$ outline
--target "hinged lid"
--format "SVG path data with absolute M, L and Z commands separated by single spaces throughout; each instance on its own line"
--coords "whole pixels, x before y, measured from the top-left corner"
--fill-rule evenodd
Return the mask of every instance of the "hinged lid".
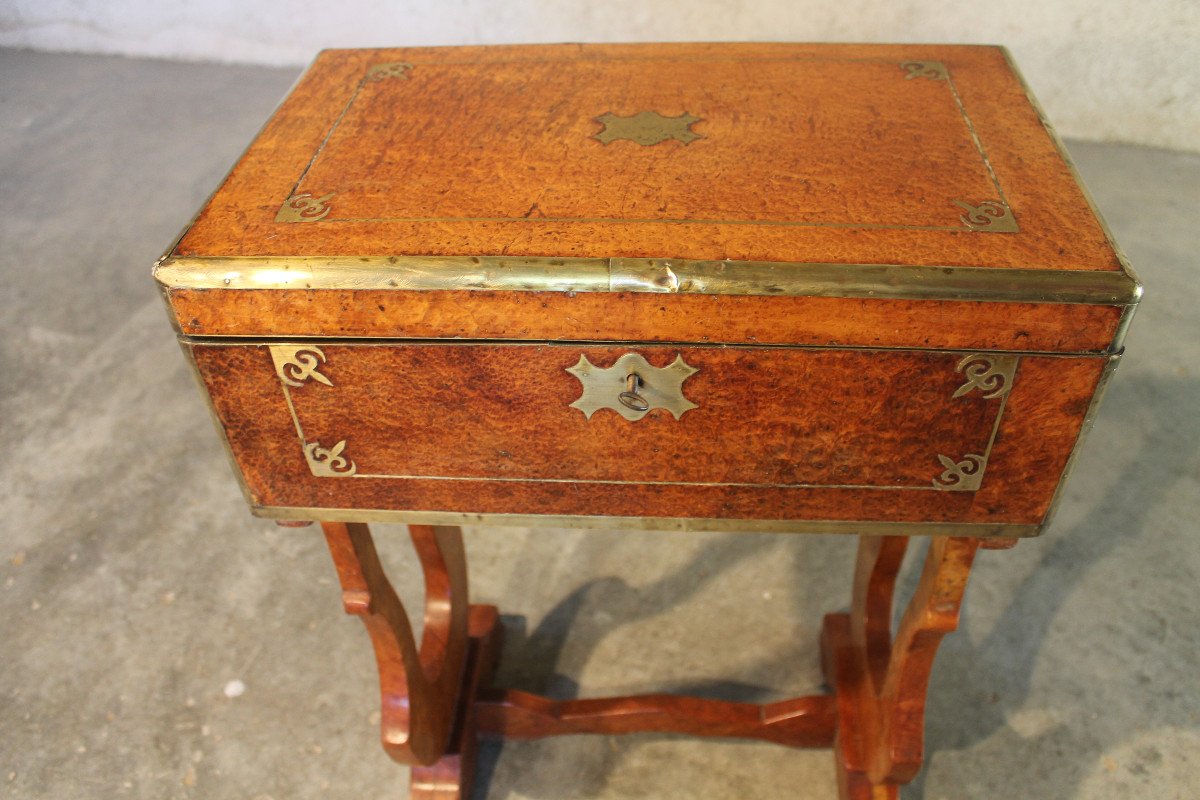
M 612 293 L 1089 305 L 1112 308 L 1069 323 L 1096 328 L 1091 346 L 1033 337 L 1032 350 L 1114 350 L 1140 287 L 1112 243 L 1003 50 L 996 47 L 714 44 L 706 45 L 575 45 L 323 51 L 157 270 L 184 332 L 193 335 L 472 335 L 459 323 L 419 330 L 383 321 L 388 304 L 329 293 L 485 292 Z M 236 292 L 307 292 L 306 309 L 322 297 L 376 316 L 367 321 L 301 322 L 298 303 L 273 304 L 277 317 L 263 319 L 264 302 Z M 559 338 L 564 324 L 539 329 L 522 318 L 511 338 Z M 1020 348 L 1017 311 L 986 324 L 1013 327 L 997 346 Z M 617 338 L 646 337 L 645 331 L 612 329 Z M 505 335 L 501 319 L 482 335 Z M 844 342 L 832 333 L 812 341 Z

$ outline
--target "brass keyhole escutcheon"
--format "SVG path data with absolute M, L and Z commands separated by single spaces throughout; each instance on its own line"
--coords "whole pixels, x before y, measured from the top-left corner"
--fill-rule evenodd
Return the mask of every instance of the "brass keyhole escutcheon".
M 599 367 L 591 363 L 586 355 L 580 355 L 578 363 L 565 369 L 582 383 L 582 395 L 569 405 L 579 410 L 589 419 L 600 409 L 610 409 L 631 422 L 638 421 L 657 409 L 667 410 L 677 421 L 685 412 L 699 407 L 683 395 L 683 383 L 699 370 L 683 362 L 682 354 L 676 354 L 674 361 L 665 367 L 656 367 L 638 353 L 627 353 L 619 357 L 610 367 Z

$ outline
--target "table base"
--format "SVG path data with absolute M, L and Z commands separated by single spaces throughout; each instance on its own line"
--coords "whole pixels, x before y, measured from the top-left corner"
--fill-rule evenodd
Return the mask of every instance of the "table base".
M 491 682 L 504 634 L 495 606 L 469 605 L 465 554 L 460 528 L 413 525 L 408 528 L 425 576 L 425 627 L 418 647 L 406 613 L 379 560 L 367 525 L 359 523 L 321 522 L 339 577 L 345 611 L 363 618 L 375 650 L 382 696 L 381 738 L 384 749 L 395 761 L 412 766 L 412 800 L 461 800 L 469 796 L 479 737 L 531 739 L 570 734 L 619 734 L 653 732 L 763 740 L 797 748 L 833 748 L 842 800 L 881 800 L 898 797 L 899 786 L 913 779 L 922 765 L 924 712 L 929 677 L 941 638 L 957 626 L 962 597 L 977 548 L 1011 548 L 1016 540 L 932 537 L 919 583 L 893 635 L 891 622 L 895 581 L 909 542 L 906 536 L 860 536 L 850 612 L 826 615 L 821 640 L 823 671 L 832 692 L 759 705 L 677 695 L 657 694 L 596 699 L 555 700 L 517 690 L 492 688 Z

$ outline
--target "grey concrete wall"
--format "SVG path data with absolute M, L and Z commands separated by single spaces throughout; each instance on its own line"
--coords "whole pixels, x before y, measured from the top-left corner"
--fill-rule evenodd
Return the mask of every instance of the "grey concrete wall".
M 358 622 L 343 615 L 333 570 L 316 529 L 287 530 L 250 517 L 150 276 L 150 266 L 238 155 L 295 76 L 295 70 L 0 52 L 0 798 L 71 800 L 328 800 L 403 797 L 407 776 L 377 746 L 378 695 L 369 644 Z M 1148 288 L 1127 349 L 1049 533 L 1007 552 L 983 552 L 968 589 L 962 627 L 944 643 L 934 674 L 927 733 L 928 766 L 903 799 L 1193 800 L 1200 782 L 1200 616 L 1196 607 L 1200 578 L 1200 282 L 1196 281 L 1198 156 L 1072 141 L 1071 152 Z M 562 697 L 671 689 L 760 702 L 819 689 L 816 642 L 821 614 L 846 607 L 855 542 L 852 537 L 473 528 L 466 531 L 475 601 L 499 604 L 511 628 L 499 681 Z M 477 800 L 832 799 L 836 794 L 830 753 L 762 744 L 637 736 L 566 738 L 485 748 Z M 379 543 L 402 595 L 411 602 L 421 591 L 419 572 L 400 528 L 382 525 Z
M 0 5 L 0 44 L 56 51 L 91 52 L 277 65 L 303 65 L 322 47 L 581 41 L 654 41 L 723 40 L 960 42 L 1008 45 L 1063 135 L 1200 151 L 1200 4 L 1194 0 L 1144 0 L 1135 4 L 1108 0 L 1008 0 L 1004 2 L 929 2 L 925 0 L 615 0 L 457 0 L 453 2 L 420 2 L 416 0 L 294 0 L 284 3 L 261 0 L 211 0 L 201 3 L 168 3 L 152 0 L 12 0 Z

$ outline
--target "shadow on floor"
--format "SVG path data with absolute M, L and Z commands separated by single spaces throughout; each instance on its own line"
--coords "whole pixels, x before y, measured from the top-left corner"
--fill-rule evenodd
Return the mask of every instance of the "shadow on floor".
M 959 632 L 943 644 L 939 671 L 951 679 L 933 685 L 928 706 L 926 761 L 941 751 L 966 749 L 1009 729 L 1009 715 L 1027 702 L 1038 656 L 1057 617 L 1091 567 L 1112 554 L 1117 545 L 1149 534 L 1148 515 L 1200 451 L 1200 430 L 1178 411 L 1200 394 L 1200 384 L 1193 380 L 1143 379 L 1135 389 L 1116 383 L 1105 406 L 1113 417 L 1132 418 L 1132 404 L 1139 404 L 1154 426 L 1138 433 L 1138 449 L 1123 459 L 1127 466 L 1084 518 L 1066 530 L 1050 531 L 1050 545 L 1037 567 L 1008 595 L 1012 598 L 986 638 L 974 645 L 969 634 L 971 614 L 968 602 Z M 613 630 L 660 613 L 700 592 L 718 573 L 784 540 L 776 537 L 746 536 L 714 541 L 682 566 L 650 585 L 634 588 L 615 575 L 587 582 L 565 598 L 528 634 L 523 618 L 506 618 L 506 660 L 501 684 L 564 699 L 576 697 L 580 688 L 576 679 L 603 637 Z M 798 604 L 806 615 L 822 605 L 833 611 L 847 602 L 852 563 L 832 555 L 831 537 L 806 537 L 795 549 Z M 605 782 L 636 743 L 670 736 L 647 734 L 616 747 L 590 750 L 604 761 L 581 770 L 571 796 L 585 796 Z M 664 691 L 745 702 L 763 702 L 773 690 L 750 682 L 722 681 L 667 686 Z M 488 798 L 491 779 L 502 750 L 499 742 L 483 743 L 473 798 Z M 1076 788 L 1096 759 L 1074 758 L 1054 776 L 1056 797 L 1067 787 Z M 533 774 L 518 785 L 492 788 L 535 797 L 550 797 Z M 902 791 L 903 800 L 926 800 L 926 771 Z M 566 664 L 560 663 L 568 636 L 586 637 L 585 648 Z M 1058 729 L 1052 728 L 1036 738 L 1021 740 L 1020 746 L 1040 750 L 1050 747 Z M 605 623 L 590 617 L 583 635 L 577 623 L 585 607 L 603 607 Z M 906 568 L 899 596 L 910 593 L 920 570 Z M 1120 742 L 1096 739 L 1086 751 L 1096 757 Z M 979 702 L 982 687 L 999 686 L 988 702 Z M 830 564 L 839 564 L 834 580 L 822 580 Z M 925 547 L 915 547 L 912 554 L 918 564 Z M 1002 558 L 1004 553 L 983 553 L 983 558 Z
M 1139 433 L 1137 450 L 1124 456 L 1125 470 L 1112 476 L 1107 490 L 1097 496 L 1086 516 L 1068 529 L 1048 530 L 1049 546 L 1042 560 L 1010 594 L 1012 599 L 984 639 L 976 645 L 969 636 L 970 604 L 966 604 L 959 632 L 947 640 L 938 662 L 944 673 L 953 673 L 953 692 L 932 687 L 927 711 L 926 762 L 940 750 L 966 749 L 1007 729 L 1010 714 L 1026 705 L 1040 652 L 1063 607 L 1093 566 L 1108 558 L 1120 544 L 1154 535 L 1147 518 L 1182 476 L 1189 475 L 1200 447 L 1200 428 L 1188 412 L 1200 395 L 1200 383 L 1194 379 L 1166 379 L 1141 376 L 1136 387 L 1117 382 L 1104 405 L 1111 418 L 1153 420 L 1153 426 Z M 1063 789 L 1076 787 L 1101 755 L 1120 742 L 1094 736 L 1106 726 L 1094 726 L 1086 739 L 1076 736 L 1075 747 L 1086 741 L 1086 759 L 1077 754 L 1059 762 L 1054 776 L 1056 797 L 1075 796 Z M 1035 737 L 1019 741 L 1021 747 L 1040 752 L 1053 748 L 1060 729 L 1055 726 Z M 901 792 L 903 800 L 925 800 L 927 770 Z M 977 703 L 981 685 L 1000 687 L 987 701 Z M 1196 721 L 1180 713 L 1180 724 L 1197 727 Z M 1137 403 L 1142 413 L 1133 413 Z
M 651 584 L 634 588 L 619 577 L 612 576 L 586 582 L 558 603 L 531 633 L 526 633 L 524 617 L 503 617 L 506 638 L 502 669 L 496 683 L 561 699 L 576 699 L 580 688 L 576 678 L 607 633 L 645 618 L 656 616 L 702 591 L 718 575 L 763 550 L 783 543 L 778 537 L 751 535 L 716 540 L 696 553 L 688 562 Z M 758 702 L 772 690 L 766 687 L 730 681 L 665 686 L 661 691 L 745 702 Z M 500 742 L 485 742 L 481 748 L 472 798 L 480 800 L 488 796 L 493 773 L 503 747 Z M 605 748 L 603 764 L 581 771 L 581 782 L 603 785 L 628 748 Z M 561 797 L 562 787 L 556 787 L 550 796 L 534 775 L 528 780 L 506 789 L 530 796 Z M 561 663 L 568 636 L 586 645 L 582 653 L 576 653 L 569 664 Z M 577 621 L 585 608 L 604 608 L 603 623 L 591 616 L 583 634 Z M 645 734 L 637 738 L 645 740 L 672 736 L 668 734 Z M 581 785 L 571 795 L 588 793 L 589 787 Z

